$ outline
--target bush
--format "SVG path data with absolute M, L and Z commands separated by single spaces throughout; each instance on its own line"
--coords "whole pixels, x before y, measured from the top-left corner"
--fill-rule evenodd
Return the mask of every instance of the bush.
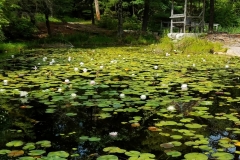
M 141 28 L 141 21 L 138 20 L 136 16 L 132 16 L 134 17 L 127 17 L 125 18 L 125 22 L 123 24 L 123 29 L 130 30 L 140 30 Z
M 118 22 L 118 20 L 113 18 L 114 17 L 106 16 L 102 16 L 100 21 L 97 22 L 97 24 L 99 27 L 106 28 L 112 30 L 117 30 Z
M 6 37 L 6 38 L 11 39 L 27 39 L 32 38 L 35 31 L 37 31 L 37 29 L 29 20 L 25 19 L 21 18 L 23 19 L 16 19 L 10 22 L 8 27 L 3 28 L 4 33 Z

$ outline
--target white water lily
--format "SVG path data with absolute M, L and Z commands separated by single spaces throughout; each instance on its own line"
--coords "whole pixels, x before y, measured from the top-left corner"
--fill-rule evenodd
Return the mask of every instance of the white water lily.
M 80 62 L 80 66 L 83 66 L 85 64 L 82 62 Z
M 158 69 L 158 66 L 154 66 L 154 69 Z
M 68 57 L 68 61 L 70 62 L 71 61 L 71 57 Z
M 87 71 L 86 67 L 85 69 L 84 67 L 83 72 L 86 73 Z
M 58 92 L 62 92 L 62 89 L 60 88 L 58 88 Z
M 95 85 L 97 83 L 93 80 L 91 80 L 90 83 L 90 85 Z
M 42 92 L 49 92 L 51 90 L 48 89 L 44 89 L 46 90 L 42 90 Z
M 35 65 L 33 68 L 36 72 L 37 68 Z
M 194 68 L 196 66 L 194 62 L 193 65 Z
M 174 112 L 175 108 L 174 106 L 169 106 L 168 105 L 167 110 L 172 112 L 173 110 Z
M 187 55 L 187 57 L 190 57 L 190 55 Z
M 28 98 L 20 98 L 21 103 L 28 103 Z
M 76 98 L 74 97 L 78 96 L 74 93 L 72 93 L 71 96 L 72 98 Z
M 51 62 L 54 63 L 55 63 L 55 60 L 53 58 Z
M 4 92 L 6 90 L 4 89 L 0 89 L 0 92 Z
M 38 63 L 38 65 L 41 65 L 41 63 Z
M 100 69 L 103 69 L 103 66 L 100 66 Z
M 20 97 L 27 97 L 28 93 L 27 91 L 20 91 Z
M 43 57 L 43 58 L 44 63 L 47 59 L 47 57 Z
M 170 54 L 168 53 L 166 53 L 166 56 L 170 56 Z
M 225 68 L 229 68 L 229 65 L 225 65 Z
M 110 132 L 109 135 L 113 137 L 116 137 L 118 134 L 118 132 Z
M 146 95 L 142 95 L 139 97 L 143 100 L 147 99 L 146 98 Z
M 121 98 L 125 98 L 125 94 L 122 93 L 118 96 Z
M 8 80 L 3 80 L 3 84 L 5 85 L 8 85 Z
M 53 62 L 49 62 L 49 65 L 53 65 Z
M 65 83 L 69 83 L 71 81 L 69 79 L 65 79 Z
M 79 70 L 76 66 L 74 69 L 75 73 L 76 72 Z
M 16 56 L 12 55 L 10 56 L 13 58 Z
M 187 90 L 188 88 L 187 84 L 182 84 L 181 87 L 182 90 Z

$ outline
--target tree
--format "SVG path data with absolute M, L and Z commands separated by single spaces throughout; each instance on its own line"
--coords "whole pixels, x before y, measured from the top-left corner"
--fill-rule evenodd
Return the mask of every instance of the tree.
M 0 41 L 3 41 L 5 38 L 4 33 L 2 31 L 2 26 L 8 24 L 8 21 L 5 16 L 3 12 L 3 9 L 5 0 L 0 0 Z
M 142 31 L 145 32 L 147 31 L 148 22 L 149 18 L 150 4 L 150 0 L 144 0 L 144 9 L 142 23 Z
M 98 0 L 94 0 L 96 13 L 96 18 L 99 22 L 100 18 L 100 13 Z
M 213 33 L 214 29 L 214 0 L 210 0 L 210 9 L 209 24 L 209 33 Z
M 123 11 L 122 2 L 123 4 L 122 0 L 119 0 L 117 4 L 117 6 L 118 10 L 117 8 L 118 14 L 118 35 L 121 39 L 122 38 L 123 30 Z

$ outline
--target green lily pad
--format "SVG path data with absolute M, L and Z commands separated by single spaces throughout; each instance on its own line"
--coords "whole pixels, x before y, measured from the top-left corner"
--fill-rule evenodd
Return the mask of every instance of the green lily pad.
M 174 157 L 178 157 L 182 155 L 181 152 L 177 151 L 170 151 L 166 153 L 168 156 Z
M 44 150 L 32 150 L 30 151 L 29 151 L 28 155 L 35 156 L 41 155 L 47 152 Z
M 8 154 L 10 151 L 10 150 L 9 150 L 4 149 L 0 150 L 0 155 Z
M 192 159 L 197 160 L 208 160 L 208 158 L 205 154 L 201 153 L 193 152 L 194 153 L 189 153 L 184 155 L 184 158 L 187 160 L 194 160 Z
M 23 142 L 19 140 L 15 140 L 15 141 L 8 142 L 6 145 L 8 147 L 18 147 L 23 145 L 24 143 Z
M 219 160 L 232 160 L 234 157 L 234 155 L 229 153 L 223 152 L 215 152 L 217 153 L 213 153 L 211 156 L 218 159 Z
M 118 157 L 114 155 L 105 155 L 98 157 L 97 160 L 118 160 Z
M 58 156 L 63 158 L 67 158 L 69 155 L 70 154 L 64 151 L 56 151 L 54 152 L 49 152 L 47 156 L 50 157 L 54 156 Z

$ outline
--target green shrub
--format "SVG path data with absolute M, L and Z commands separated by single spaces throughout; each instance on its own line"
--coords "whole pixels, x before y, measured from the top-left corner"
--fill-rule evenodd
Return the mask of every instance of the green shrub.
M 115 19 L 112 17 L 106 16 L 102 16 L 100 21 L 97 22 L 97 24 L 99 27 L 106 28 L 112 30 L 117 30 L 118 23 L 117 19 Z
M 33 35 L 37 30 L 37 28 L 27 19 L 22 18 L 20 19 L 15 19 L 9 23 L 9 26 L 5 27 L 3 30 L 6 37 L 6 38 L 11 39 L 28 39 L 33 37 Z
M 124 22 L 123 25 L 123 29 L 128 30 L 140 30 L 141 28 L 141 21 L 138 20 L 136 16 L 132 16 L 134 17 L 126 17 Z

